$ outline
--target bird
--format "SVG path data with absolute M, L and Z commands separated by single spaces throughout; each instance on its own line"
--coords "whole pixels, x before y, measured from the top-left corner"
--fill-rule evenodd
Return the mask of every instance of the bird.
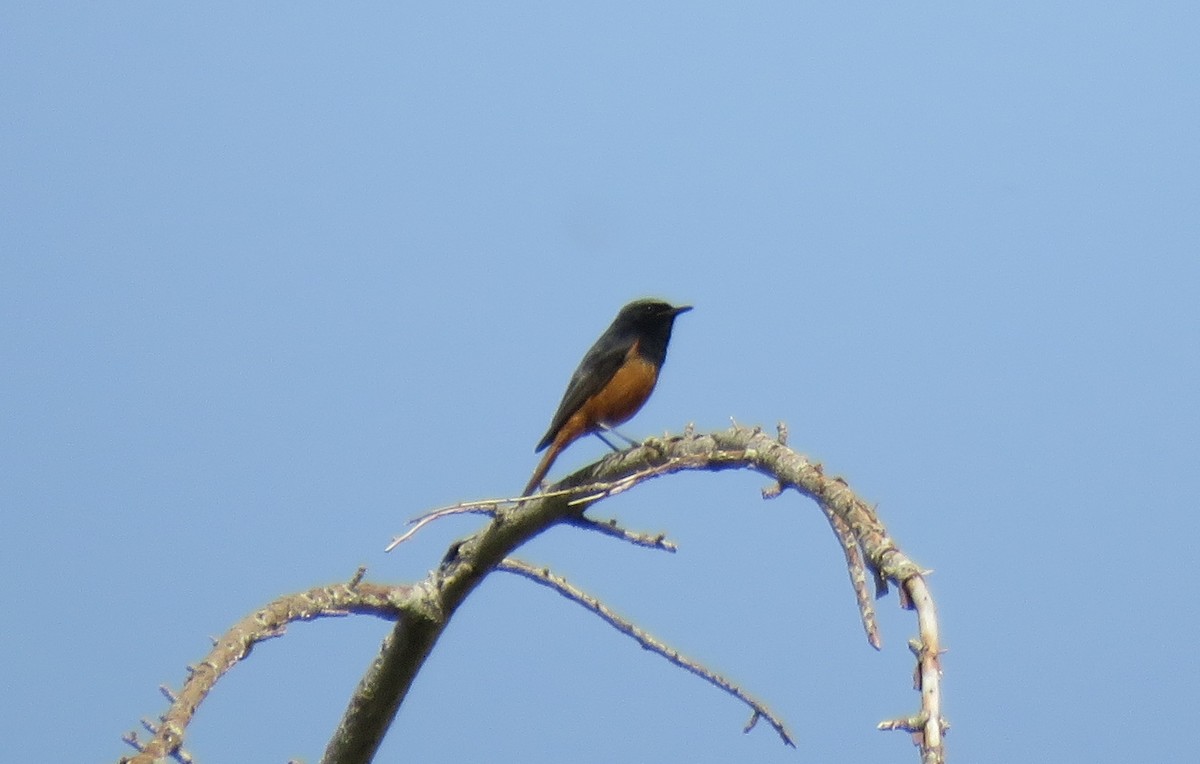
M 691 305 L 675 306 L 657 299 L 638 299 L 622 307 L 613 322 L 586 353 L 571 378 L 562 399 L 546 433 L 535 449 L 535 453 L 546 451 L 521 495 L 526 497 L 534 493 L 559 454 L 574 441 L 588 434 L 598 434 L 626 422 L 638 412 L 655 388 L 665 358 L 675 319 L 681 314 L 693 309 Z

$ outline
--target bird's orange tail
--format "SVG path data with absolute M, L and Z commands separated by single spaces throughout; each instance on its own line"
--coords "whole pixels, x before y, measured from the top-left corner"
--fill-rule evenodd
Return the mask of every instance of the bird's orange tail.
M 557 442 L 551 444 L 542 458 L 521 495 L 523 497 L 532 495 L 537 489 L 560 452 L 562 448 Z

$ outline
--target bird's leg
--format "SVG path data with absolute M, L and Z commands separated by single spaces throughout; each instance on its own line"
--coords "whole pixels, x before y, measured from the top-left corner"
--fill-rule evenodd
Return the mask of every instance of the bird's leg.
M 627 442 L 630 446 L 635 447 L 642 444 L 628 437 L 612 427 L 604 424 L 600 423 L 594 434 L 614 451 L 621 451 L 601 433 L 603 432 L 612 434 Z
M 617 448 L 614 444 L 605 437 L 600 430 L 596 430 L 593 434 L 599 439 L 606 444 L 609 448 L 615 452 L 619 452 L 621 449 Z

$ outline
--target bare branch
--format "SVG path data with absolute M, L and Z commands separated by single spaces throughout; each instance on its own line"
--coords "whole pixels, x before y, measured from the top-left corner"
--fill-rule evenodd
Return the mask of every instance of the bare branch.
M 785 426 L 773 440 L 758 430 L 735 425 L 732 429 L 698 436 L 689 428 L 684 436 L 646 441 L 642 446 L 613 454 L 570 475 L 546 491 L 497 512 L 490 526 L 455 546 L 438 578 L 439 609 L 444 619 L 493 567 L 523 542 L 553 524 L 570 521 L 590 505 L 627 490 L 648 479 L 686 470 L 753 469 L 815 500 L 828 515 L 839 518 L 836 529 L 845 551 L 851 537 L 859 551 L 850 553 L 847 561 L 869 640 L 875 615 L 864 592 L 862 567 L 874 573 L 878 584 L 889 579 L 900 584 L 900 594 L 907 600 L 909 591 L 904 583 L 921 575 L 921 569 L 897 548 L 871 506 L 854 495 L 842 478 L 826 478 L 821 467 L 779 442 L 787 437 Z M 940 674 L 936 671 L 922 670 L 922 716 L 925 728 L 920 740 L 923 762 L 933 764 L 943 761 L 942 734 L 946 722 L 930 708 L 940 708 Z M 396 696 L 386 700 L 397 708 L 410 682 L 388 684 Z M 382 738 L 382 730 L 375 730 L 375 746 Z M 331 757 L 328 750 L 325 762 L 343 761 Z M 372 683 L 368 671 L 363 686 Z
M 658 654 L 674 664 L 696 675 L 740 700 L 752 709 L 752 718 L 743 731 L 748 732 L 760 718 L 767 720 L 787 745 L 796 747 L 784 724 L 763 704 L 732 683 L 696 661 L 681 654 L 675 649 L 665 644 L 631 622 L 619 616 L 596 598 L 571 585 L 564 579 L 550 573 L 548 569 L 536 567 L 515 559 L 507 558 L 498 565 L 497 569 L 523 576 L 555 591 L 591 611 L 618 630 L 635 640 L 645 649 Z
M 348 612 L 371 614 L 391 620 L 399 618 L 412 596 L 413 586 L 383 586 L 359 582 L 355 587 L 340 584 L 318 588 L 282 597 L 240 621 L 215 642 L 215 647 L 201 663 L 189 668 L 189 675 L 182 688 L 174 697 L 160 724 L 143 723 L 154 736 L 142 745 L 132 733 L 124 739 L 139 751 L 135 756 L 121 759 L 126 764 L 149 764 L 167 757 L 190 762 L 190 757 L 182 751 L 183 734 L 196 710 L 221 677 L 249 653 L 255 644 L 280 635 L 289 622 L 344 615 Z
M 498 510 L 514 508 L 533 497 L 514 497 L 510 498 L 493 498 L 464 502 L 435 509 L 409 520 L 409 524 L 415 526 L 401 535 L 393 538 L 383 551 L 390 552 L 413 536 L 426 525 L 439 519 L 456 514 L 483 514 L 495 517 Z M 576 506 L 587 505 L 597 500 L 625 490 L 628 486 L 623 486 L 626 480 L 573 487 L 562 490 L 542 492 L 535 497 L 542 500 L 553 498 L 566 497 L 572 498 L 571 505 Z
M 882 730 L 898 729 L 911 732 L 915 742 L 921 750 L 923 764 L 940 764 L 944 761 L 942 738 L 950 726 L 941 716 L 941 703 L 940 682 L 941 676 L 939 631 L 934 603 L 922 576 L 917 574 L 904 581 L 903 590 L 907 592 L 909 601 L 917 613 L 920 639 L 910 641 L 910 648 L 917 657 L 918 664 L 914 683 L 922 698 L 922 710 L 911 718 L 883 721 L 877 727 Z
M 458 514 L 484 514 L 494 516 L 496 508 L 503 500 L 488 500 L 479 502 L 470 502 L 434 510 L 412 519 L 408 522 L 413 527 L 403 534 L 393 538 L 389 544 L 384 548 L 385 553 L 390 552 L 413 536 L 427 524 L 447 516 Z
M 626 541 L 635 545 L 674 553 L 678 549 L 676 544 L 665 537 L 663 533 L 655 534 L 631 531 L 621 527 L 615 519 L 604 521 L 593 520 L 582 515 L 565 518 L 564 523 L 586 530 L 590 530 Z
M 850 528 L 840 516 L 821 504 L 821 509 L 826 516 L 843 550 L 863 625 L 869 642 L 877 650 L 882 649 L 882 642 L 879 634 L 872 597 L 868 589 L 867 575 L 859 542 Z
M 558 523 L 580 524 L 581 513 L 595 503 L 656 477 L 687 470 L 752 469 L 774 480 L 780 491 L 790 488 L 818 502 L 842 545 L 868 638 L 878 639 L 866 586 L 866 569 L 874 575 L 878 586 L 896 582 L 902 603 L 916 609 L 919 631 L 916 652 L 921 708 L 914 716 L 882 723 L 880 728 L 913 730 L 924 764 L 944 763 L 943 737 L 947 726 L 941 715 L 939 645 L 936 613 L 920 567 L 897 548 L 873 509 L 851 491 L 844 480 L 825 476 L 820 466 L 786 446 L 786 427 L 780 427 L 776 438 L 735 424 L 733 429 L 698 435 L 689 427 L 684 436 L 648 440 L 640 446 L 611 454 L 563 479 L 546 492 L 519 499 L 473 502 L 436 510 L 414 520 L 419 528 L 440 517 L 467 512 L 489 514 L 492 521 L 475 534 L 456 542 L 437 570 L 417 585 L 388 587 L 357 581 L 355 586 L 340 584 L 281 599 L 235 626 L 191 673 L 151 741 L 131 760 L 144 764 L 179 750 L 187 723 L 216 680 L 244 657 L 255 643 L 278 633 L 291 621 L 351 612 L 368 612 L 398 621 L 377 657 L 363 677 L 322 760 L 330 764 L 366 763 L 373 756 L 413 681 L 455 611 L 481 581 L 523 543 Z M 772 719 L 749 696 L 737 695 L 754 710 L 748 728 L 760 718 Z M 631 541 L 639 535 L 620 530 L 621 537 Z M 742 692 L 728 682 L 730 692 Z

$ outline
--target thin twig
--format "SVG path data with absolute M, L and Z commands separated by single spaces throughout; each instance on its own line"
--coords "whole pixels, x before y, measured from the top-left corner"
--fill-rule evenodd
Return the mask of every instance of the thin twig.
M 765 719 L 777 732 L 785 744 L 795 747 L 793 740 L 782 721 L 775 716 L 767 707 L 728 680 L 662 642 L 631 622 L 619 616 L 596 598 L 571 585 L 564 579 L 551 573 L 545 568 L 539 568 L 511 558 L 506 558 L 498 564 L 497 569 L 522 576 L 554 590 L 563 596 L 593 612 L 619 631 L 634 639 L 645 649 L 658 654 L 674 664 L 696 675 L 728 693 L 749 706 L 753 714 L 745 729 L 749 731 L 759 718 Z
M 565 523 L 582 529 L 594 531 L 605 535 L 623 540 L 635 545 L 675 553 L 677 549 L 677 545 L 665 537 L 662 533 L 654 534 L 632 531 L 621 527 L 615 519 L 604 521 L 594 520 L 581 515 L 566 518 Z
M 496 508 L 487 509 L 474 504 L 441 508 L 408 521 L 413 527 L 403 534 L 393 538 L 389 544 L 384 548 L 385 553 L 390 552 L 398 546 L 413 536 L 422 528 L 429 523 L 447 516 L 458 514 L 485 514 L 494 516 Z
M 512 508 L 534 499 L 543 500 L 580 494 L 589 494 L 581 498 L 576 498 L 570 502 L 572 506 L 587 504 L 622 491 L 635 484 L 642 475 L 636 475 L 618 481 L 590 484 L 553 491 L 548 491 L 525 497 L 493 498 L 467 501 L 434 509 L 410 519 L 408 523 L 413 526 L 402 535 L 394 537 L 383 551 L 389 552 L 412 537 L 423 527 L 445 517 L 460 514 L 483 514 L 495 517 L 497 512 L 504 508 Z
M 394 537 L 383 551 L 389 552 L 415 535 L 422 527 L 445 517 L 460 514 L 483 514 L 495 517 L 500 509 L 518 506 L 533 499 L 544 500 L 562 497 L 573 497 L 567 504 L 574 507 L 587 505 L 623 492 L 648 479 L 677 470 L 677 466 L 668 461 L 668 463 L 651 467 L 613 481 L 598 482 L 551 491 L 546 491 L 528 497 L 494 498 L 468 501 L 431 510 L 408 521 L 413 527 L 400 536 Z M 640 545 L 660 547 L 657 543 Z

